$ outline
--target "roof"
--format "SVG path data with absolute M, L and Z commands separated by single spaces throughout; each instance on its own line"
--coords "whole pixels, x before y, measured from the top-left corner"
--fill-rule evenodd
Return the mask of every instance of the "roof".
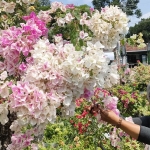
M 134 52 L 147 51 L 147 47 L 140 48 L 136 46 L 132 46 L 128 44 L 126 44 L 126 52 Z

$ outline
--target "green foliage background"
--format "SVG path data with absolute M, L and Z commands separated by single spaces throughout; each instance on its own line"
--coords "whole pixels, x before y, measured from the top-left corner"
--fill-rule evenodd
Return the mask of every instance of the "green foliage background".
M 137 24 L 135 24 L 135 26 L 129 28 L 129 34 L 128 32 L 127 37 L 129 37 L 134 34 L 137 34 L 141 32 L 143 34 L 143 38 L 145 42 L 146 43 L 150 42 L 150 18 L 146 18 L 148 19 L 143 19 Z

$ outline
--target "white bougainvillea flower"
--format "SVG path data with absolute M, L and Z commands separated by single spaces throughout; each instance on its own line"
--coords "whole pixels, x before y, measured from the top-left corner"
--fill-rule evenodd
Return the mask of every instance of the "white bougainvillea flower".
M 71 13 L 67 13 L 65 17 L 65 21 L 66 23 L 70 23 L 74 18 Z
M 9 82 L 7 81 L 3 83 L 0 87 L 0 96 L 3 98 L 7 98 L 9 95 L 9 86 L 8 88 Z
M 106 6 L 105 9 L 104 7 L 100 13 L 98 10 L 94 12 L 91 18 L 90 17 L 90 22 L 89 27 L 94 34 L 97 40 L 98 40 L 104 45 L 106 49 L 113 49 L 116 45 L 120 38 L 120 34 L 126 34 L 128 30 L 128 23 L 129 19 L 128 19 L 126 14 L 120 9 L 116 6 L 109 6 L 111 7 Z
M 5 80 L 8 76 L 7 72 L 5 71 L 3 71 L 0 75 L 0 79 L 3 80 Z
M 79 36 L 82 40 L 83 39 L 87 37 L 88 35 L 88 33 L 83 32 L 85 31 L 80 31 Z
M 51 22 L 52 18 L 50 14 L 49 16 L 49 11 L 44 11 L 40 10 L 40 12 L 38 14 L 38 18 L 39 18 L 45 22 L 46 23 Z
M 1 104 L 0 105 L 0 122 L 3 126 L 4 125 L 8 122 L 8 116 L 7 118 L 8 112 L 8 102 L 7 101 Z
M 65 23 L 65 18 L 57 18 L 58 27 L 59 26 L 64 26 L 66 22 Z
M 5 12 L 10 13 L 14 13 L 14 10 L 16 6 L 16 3 L 12 2 L 8 3 L 6 3 L 3 9 Z
M 22 0 L 23 3 L 30 5 L 30 4 L 34 4 L 35 2 L 35 0 Z

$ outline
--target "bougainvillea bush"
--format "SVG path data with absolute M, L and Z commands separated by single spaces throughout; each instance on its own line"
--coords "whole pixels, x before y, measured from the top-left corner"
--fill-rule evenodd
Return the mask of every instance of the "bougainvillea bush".
M 127 117 L 132 115 L 134 117 L 140 116 L 147 115 L 149 114 L 148 110 L 149 110 L 148 100 L 147 99 L 147 94 L 145 90 L 142 94 L 139 90 L 135 89 L 138 88 L 132 84 L 134 83 L 131 84 L 119 85 L 112 87 L 114 88 L 109 89 L 109 91 L 119 99 L 118 104 L 118 108 L 122 114 L 122 115 Z
M 45 11 L 41 11 L 38 13 L 32 12 L 29 14 L 22 17 L 14 27 L 15 22 L 9 23 L 8 19 L 1 21 L 6 23 L 2 24 L 0 32 L 0 114 L 1 132 L 7 128 L 9 133 L 12 131 L 7 138 L 11 138 L 6 143 L 6 139 L 2 135 L 0 145 L 1 149 L 14 150 L 21 150 L 25 148 L 35 150 L 39 148 L 37 143 L 42 136 L 48 123 L 54 123 L 57 117 L 57 110 L 60 111 L 61 116 L 69 117 L 75 115 L 76 99 L 83 97 L 90 101 L 94 93 L 94 88 L 109 88 L 118 83 L 119 79 L 118 68 L 117 64 L 113 63 L 109 65 L 109 59 L 105 57 L 103 50 L 104 48 L 113 49 L 122 34 L 126 34 L 128 30 L 127 24 L 128 20 L 127 16 L 116 6 L 104 7 L 101 12 L 92 9 L 86 6 L 77 7 L 73 5 L 65 5 L 59 2 L 55 2 L 51 4 L 50 10 Z M 27 5 L 34 3 L 34 1 L 22 0 L 24 1 L 1 2 L 1 15 L 7 13 L 16 15 L 20 5 Z M 113 99 L 109 98 L 103 100 L 102 105 L 104 107 L 109 107 L 119 115 L 116 98 Z M 12 11 L 8 11 L 8 9 L 13 4 Z M 110 101 L 113 107 L 109 106 Z
M 130 84 L 133 89 L 136 90 L 140 90 L 138 91 L 142 92 L 146 91 L 147 86 L 150 82 L 149 83 L 150 79 L 150 74 L 149 76 L 150 71 L 150 67 L 149 65 L 145 65 L 143 64 L 139 61 L 137 61 L 137 63 L 138 65 L 133 68 L 128 68 L 127 66 L 123 65 L 118 69 L 121 80 L 119 81 L 124 84 Z
M 55 122 L 56 116 L 56 109 L 61 107 L 61 116 L 70 116 L 74 115 L 75 105 L 75 100 L 79 98 L 83 95 L 87 95 L 89 99 L 92 96 L 94 88 L 99 87 L 110 87 L 114 84 L 118 84 L 119 76 L 117 70 L 117 64 L 108 65 L 109 61 L 105 56 L 102 48 L 114 47 L 116 43 L 119 39 L 119 35 L 127 33 L 127 24 L 128 20 L 125 14 L 117 7 L 106 7 L 100 14 L 98 11 L 94 11 L 89 15 L 86 11 L 76 15 L 79 10 L 74 10 L 76 6 L 70 5 L 64 5 L 58 2 L 53 2 L 49 11 L 40 11 L 37 15 L 33 12 L 22 18 L 24 21 L 16 26 L 12 26 L 5 30 L 1 30 L 0 35 L 0 51 L 1 59 L 0 66 L 1 74 L 0 73 L 1 84 L 0 90 L 1 102 L 0 121 L 3 126 L 9 121 L 8 113 L 16 115 L 16 119 L 10 123 L 10 128 L 13 133 L 11 137 L 11 143 L 7 146 L 3 140 L 1 145 L 7 149 L 21 150 L 25 148 L 37 149 L 36 140 L 42 135 L 46 125 L 50 122 Z M 80 27 L 76 32 L 76 40 L 81 44 L 78 48 L 73 41 L 75 37 L 64 38 L 64 33 L 60 30 L 56 35 L 51 33 L 54 29 L 61 27 L 60 26 L 71 30 L 70 25 L 72 21 Z M 83 44 L 81 43 L 86 36 L 90 38 Z M 105 30 L 102 31 L 101 22 L 105 24 Z M 99 21 L 94 20 L 95 15 L 99 16 Z M 108 40 L 101 37 L 103 36 L 109 36 Z M 95 29 L 99 31 L 99 34 L 94 33 Z M 51 34 L 52 39 L 48 38 Z M 120 27 L 116 27 L 119 23 Z M 90 32 L 92 36 L 90 37 Z
M 150 67 L 149 65 L 145 65 L 140 62 L 138 62 L 138 66 L 134 67 L 131 71 L 129 78 L 132 82 L 136 86 L 138 90 L 143 91 L 145 91 L 146 90 L 147 86 L 150 82 L 150 77 L 149 75 L 150 71 Z

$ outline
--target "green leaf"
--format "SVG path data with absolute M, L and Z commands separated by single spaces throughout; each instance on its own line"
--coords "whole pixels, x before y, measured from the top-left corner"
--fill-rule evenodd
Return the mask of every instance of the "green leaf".
M 80 46 L 83 46 L 84 44 L 84 42 L 81 38 L 79 41 Z
M 90 70 L 90 76 L 93 76 L 93 70 Z
M 81 18 L 80 16 L 81 16 L 79 12 L 80 11 L 76 11 L 76 9 L 73 13 L 73 16 L 78 20 L 82 19 Z

